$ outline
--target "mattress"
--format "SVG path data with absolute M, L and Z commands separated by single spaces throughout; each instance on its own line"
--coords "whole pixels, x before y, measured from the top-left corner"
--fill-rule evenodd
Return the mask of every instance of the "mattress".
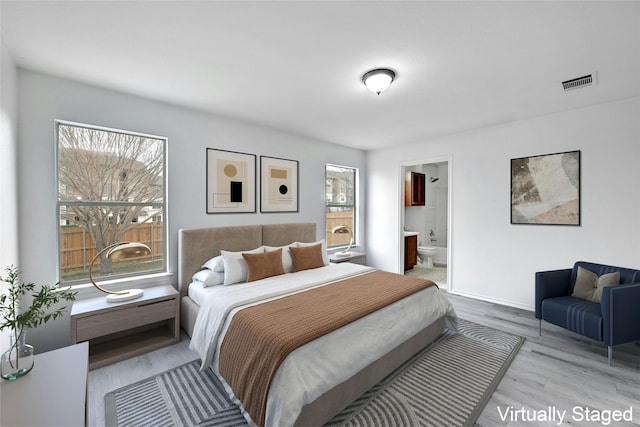
M 266 425 L 282 426 L 294 424 L 303 406 L 316 399 L 336 385 L 346 380 L 441 317 L 446 317 L 449 327 L 456 327 L 455 314 L 451 305 L 435 286 L 433 286 L 347 325 L 295 350 L 287 357 L 274 377 L 267 402 Z M 197 286 L 190 287 L 189 294 L 201 306 L 191 343 L 191 349 L 197 352 L 203 362 L 203 368 L 210 367 L 218 374 L 218 352 L 226 330 L 234 313 L 245 307 L 311 287 L 322 286 L 333 281 L 370 271 L 369 267 L 346 263 L 339 263 L 319 268 L 265 279 L 247 284 L 204 288 Z M 227 384 L 223 382 L 231 398 L 242 407 Z M 252 423 L 246 412 L 245 417 Z

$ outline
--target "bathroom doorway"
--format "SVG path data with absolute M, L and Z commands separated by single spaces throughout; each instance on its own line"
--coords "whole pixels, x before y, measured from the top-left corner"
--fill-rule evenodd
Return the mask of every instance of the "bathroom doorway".
M 403 163 L 401 169 L 402 173 L 401 228 L 400 238 L 405 240 L 408 248 L 405 252 L 405 244 L 400 245 L 402 253 L 401 258 L 405 265 L 405 274 L 430 279 L 437 283 L 440 288 L 449 291 L 451 287 L 451 157 L 443 157 Z M 413 261 L 411 259 L 417 239 L 417 255 Z M 407 192 L 412 192 L 418 203 L 411 202 L 411 194 L 406 198 Z M 412 183 L 418 177 L 418 184 Z M 418 236 L 412 240 L 411 236 Z

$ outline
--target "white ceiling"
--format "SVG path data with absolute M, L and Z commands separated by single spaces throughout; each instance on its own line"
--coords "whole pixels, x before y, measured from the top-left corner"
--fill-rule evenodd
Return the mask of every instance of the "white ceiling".
M 424 140 L 438 136 L 640 95 L 640 1 L 565 2 L 305 1 L 50 1 L 32 2 L 3 0 L 0 4 L 2 40 L 19 66 L 150 98 L 250 121 L 323 140 L 367 150 Z M 381 66 L 395 69 L 398 79 L 380 97 L 368 92 L 359 79 L 364 72 Z M 560 81 L 597 71 L 597 85 L 564 93 Z

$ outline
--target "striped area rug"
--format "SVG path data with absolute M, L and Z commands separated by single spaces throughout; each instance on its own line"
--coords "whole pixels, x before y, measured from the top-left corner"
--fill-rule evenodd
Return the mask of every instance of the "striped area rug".
M 447 330 L 441 337 L 367 392 L 328 423 L 332 426 L 471 426 L 479 416 L 524 340 L 520 337 L 460 319 L 458 332 Z M 105 396 L 106 426 L 245 426 L 246 423 L 237 406 L 230 402 L 216 377 L 208 370 L 201 372 L 196 361 L 132 385 L 126 386 Z

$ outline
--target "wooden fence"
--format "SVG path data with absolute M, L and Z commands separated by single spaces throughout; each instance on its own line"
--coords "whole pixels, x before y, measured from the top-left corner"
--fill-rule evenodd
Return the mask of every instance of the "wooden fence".
M 66 226 L 60 228 L 60 234 L 61 272 L 66 273 L 76 271 L 87 271 L 92 259 L 97 253 L 92 237 L 83 227 L 74 227 Z M 163 223 L 159 222 L 150 222 L 133 225 L 125 232 L 122 241 L 140 242 L 146 244 L 151 250 L 151 255 L 145 257 L 141 257 L 138 261 L 162 260 L 164 243 Z M 96 265 L 99 265 L 99 261 L 96 261 Z
M 83 227 L 74 227 L 66 226 L 61 228 L 60 233 L 61 273 L 67 273 L 81 271 L 88 271 L 90 262 L 97 253 L 92 237 Z M 140 259 L 141 261 L 162 260 L 164 242 L 163 223 L 155 222 L 132 225 L 125 233 L 122 241 L 128 241 L 144 243 L 151 249 L 151 255 Z M 329 247 L 333 246 L 348 245 L 349 239 L 349 234 L 332 234 L 330 230 L 339 225 L 346 225 L 352 228 L 353 220 L 353 212 L 335 212 L 326 214 L 326 227 L 327 243 Z M 100 263 L 96 261 L 96 266 Z
M 326 213 L 326 225 L 327 245 L 328 247 L 346 245 L 349 243 L 349 234 L 337 234 L 339 233 L 332 234 L 331 231 L 335 226 L 342 225 L 346 225 L 352 228 L 353 224 L 353 212 L 332 212 L 330 213 Z

